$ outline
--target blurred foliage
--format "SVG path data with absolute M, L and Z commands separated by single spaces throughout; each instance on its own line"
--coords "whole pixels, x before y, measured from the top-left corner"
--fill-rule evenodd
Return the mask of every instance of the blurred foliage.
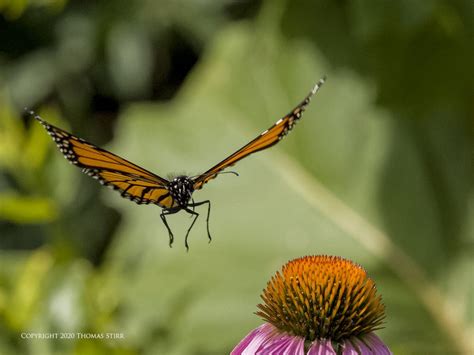
M 53 11 L 61 11 L 65 4 L 65 0 L 36 0 L 30 1 L 20 0 L 0 0 L 0 10 L 7 20 L 16 20 L 29 8 L 46 8 Z
M 225 354 L 260 321 L 254 314 L 261 290 L 272 273 L 290 258 L 311 254 L 336 254 L 364 265 L 376 282 L 387 308 L 386 328 L 379 333 L 395 354 L 469 354 L 474 319 L 473 254 L 474 233 L 473 152 L 474 131 L 472 50 L 473 4 L 466 0 L 396 1 L 177 1 L 0 1 L 0 354 Z M 166 177 L 168 172 L 194 174 L 202 172 L 265 129 L 301 100 L 316 80 L 327 73 L 328 80 L 293 133 L 276 147 L 245 160 L 234 167 L 241 176 L 223 175 L 195 194 L 195 200 L 212 200 L 211 229 L 214 240 L 209 246 L 202 216 L 190 236 L 191 251 L 185 254 L 182 238 L 191 220 L 182 213 L 169 219 L 176 236 L 174 248 L 169 250 L 166 230 L 159 220 L 157 206 L 138 206 L 101 187 L 64 161 L 41 126 L 22 116 L 23 107 L 36 108 L 45 119 Z M 125 339 L 22 340 L 22 332 L 122 333 Z

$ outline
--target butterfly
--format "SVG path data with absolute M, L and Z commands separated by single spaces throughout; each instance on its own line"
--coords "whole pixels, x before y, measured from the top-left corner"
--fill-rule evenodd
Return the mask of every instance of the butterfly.
M 131 162 L 48 123 L 32 111 L 27 112 L 41 123 L 58 147 L 60 151 L 69 162 L 78 167 L 84 172 L 104 185 L 119 191 L 123 197 L 140 204 L 155 204 L 162 208 L 160 217 L 167 229 L 169 236 L 169 246 L 173 244 L 174 236 L 165 217 L 183 210 L 194 217 L 187 231 L 185 238 L 185 248 L 189 249 L 188 236 L 200 213 L 195 211 L 195 207 L 207 205 L 207 233 L 210 242 L 209 220 L 211 208 L 210 200 L 195 202 L 192 196 L 194 191 L 201 189 L 207 182 L 221 174 L 227 168 L 249 155 L 273 146 L 289 133 L 302 116 L 313 95 L 318 91 L 325 81 L 325 77 L 320 79 L 303 101 L 290 112 L 250 142 L 202 174 L 194 176 L 179 175 L 169 180 L 159 176 Z M 227 172 L 237 174 L 236 172 Z

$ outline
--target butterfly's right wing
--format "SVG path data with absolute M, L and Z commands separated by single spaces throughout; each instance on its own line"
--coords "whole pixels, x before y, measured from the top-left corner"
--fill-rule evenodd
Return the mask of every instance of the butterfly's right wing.
M 194 190 L 201 189 L 204 184 L 216 177 L 218 173 L 242 159 L 253 153 L 269 148 L 279 142 L 292 129 L 294 125 L 302 116 L 302 114 L 313 96 L 325 82 L 325 78 L 322 78 L 313 88 L 303 101 L 298 105 L 288 114 L 279 120 L 272 126 L 246 145 L 204 173 L 194 178 Z
M 177 205 L 171 196 L 168 187 L 169 181 L 104 149 L 98 147 L 84 140 L 48 123 L 32 112 L 30 113 L 42 124 L 54 141 L 65 158 L 73 164 L 81 168 L 83 172 L 94 178 L 99 180 L 101 184 L 111 187 L 120 192 L 122 197 L 127 198 L 139 204 L 146 204 L 153 203 L 158 205 L 163 208 L 171 208 Z

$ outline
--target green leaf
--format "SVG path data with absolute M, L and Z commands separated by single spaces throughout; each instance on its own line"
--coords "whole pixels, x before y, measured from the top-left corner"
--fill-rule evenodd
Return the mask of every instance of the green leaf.
M 16 223 L 43 223 L 50 222 L 57 218 L 58 213 L 56 205 L 51 199 L 42 197 L 20 196 L 15 193 L 7 191 L 0 193 L 0 219 L 7 220 Z
M 5 318 L 11 328 L 17 331 L 21 331 L 27 328 L 35 314 L 44 290 L 43 286 L 43 282 L 46 278 L 48 273 L 52 266 L 52 258 L 49 252 L 42 250 L 38 250 L 30 255 L 17 276 L 15 286 L 8 300 L 8 306 L 5 311 Z

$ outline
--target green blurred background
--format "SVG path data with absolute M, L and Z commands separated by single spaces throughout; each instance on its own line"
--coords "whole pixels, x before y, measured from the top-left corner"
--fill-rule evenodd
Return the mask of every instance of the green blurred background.
M 473 285 L 474 201 L 473 2 L 469 0 L 386 1 L 270 1 L 232 0 L 130 1 L 2 0 L 0 10 L 0 354 L 227 354 L 245 334 L 262 322 L 254 313 L 262 289 L 272 274 L 291 258 L 312 254 L 336 254 L 363 264 L 375 281 L 386 305 L 386 327 L 378 333 L 395 354 L 470 354 L 473 349 L 474 290 Z M 196 200 L 212 200 L 211 230 L 214 240 L 208 245 L 204 218 L 199 219 L 190 236 L 190 251 L 186 254 L 183 238 L 191 219 L 184 212 L 168 219 L 175 233 L 175 245 L 170 249 L 158 206 L 139 206 L 102 187 L 66 162 L 41 126 L 22 115 L 23 107 L 34 108 L 47 120 L 163 176 L 173 173 L 197 174 L 204 171 L 263 131 L 300 101 L 323 74 L 329 77 L 293 133 L 278 146 L 242 161 L 234 168 L 241 176 L 222 175 L 193 196 Z M 22 340 L 21 332 L 123 333 L 125 339 Z

